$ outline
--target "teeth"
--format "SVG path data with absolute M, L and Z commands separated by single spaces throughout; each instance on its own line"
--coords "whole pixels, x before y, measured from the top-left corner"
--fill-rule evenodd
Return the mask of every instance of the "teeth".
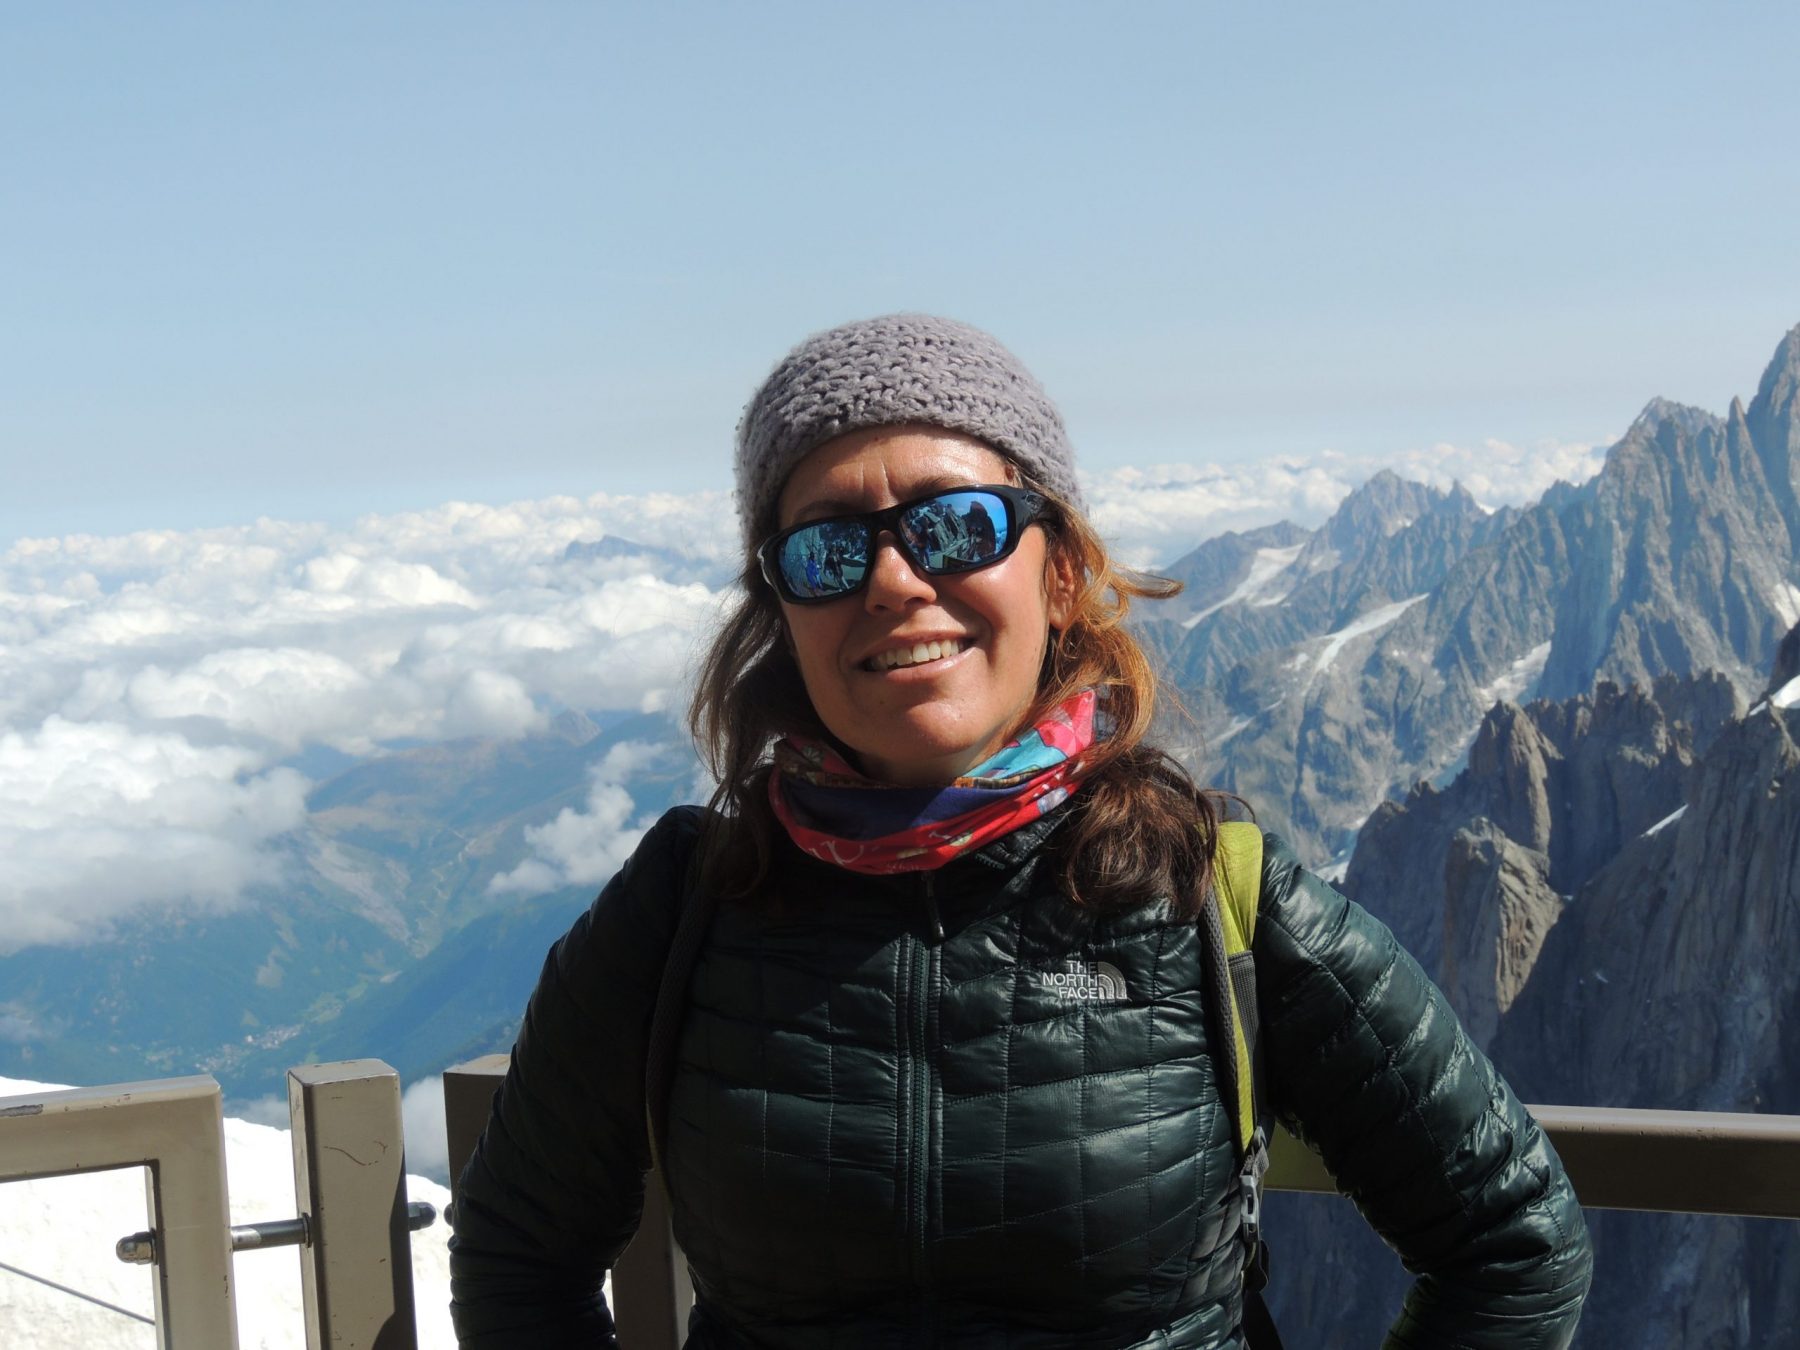
M 959 639 L 916 643 L 912 648 L 900 648 L 880 653 L 869 660 L 869 666 L 879 672 L 946 658 L 959 652 L 963 648 Z

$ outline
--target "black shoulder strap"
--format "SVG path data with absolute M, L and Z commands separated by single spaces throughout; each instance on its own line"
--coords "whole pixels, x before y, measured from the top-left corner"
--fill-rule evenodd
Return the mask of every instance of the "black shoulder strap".
M 645 1096 L 652 1170 L 660 1174 L 667 1133 L 668 1100 L 677 1044 L 684 1018 L 688 987 L 696 959 L 712 921 L 715 906 L 709 891 L 698 884 L 704 838 L 691 851 L 676 902 L 681 910 L 676 930 L 666 957 L 652 1018 L 645 1056 Z

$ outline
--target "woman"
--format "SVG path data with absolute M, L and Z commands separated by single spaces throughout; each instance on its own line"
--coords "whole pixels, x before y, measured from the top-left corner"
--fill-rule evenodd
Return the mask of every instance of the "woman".
M 770 374 L 740 424 L 735 472 L 745 548 L 744 595 L 708 654 L 690 720 L 720 784 L 712 809 L 670 812 L 549 957 L 482 1144 L 464 1174 L 453 1243 L 454 1311 L 465 1346 L 611 1344 L 599 1282 L 635 1229 L 652 1148 L 658 1150 L 697 1293 L 689 1347 L 1236 1347 L 1244 1344 L 1245 1200 L 1208 1002 L 1204 943 L 1220 805 L 1144 741 L 1156 682 L 1122 622 L 1129 602 L 1174 587 L 1117 571 L 1082 516 L 1071 451 L 1055 407 L 1013 356 L 985 333 L 941 319 L 905 314 L 847 325 L 807 340 Z M 1591 1265 L 1579 1209 L 1552 1149 L 1420 971 L 1379 924 L 1306 872 L 1276 838 L 1267 838 L 1254 947 L 1267 1103 L 1312 1146 L 1418 1277 L 1391 1341 L 1406 1346 L 1559 1346 L 1571 1337 Z

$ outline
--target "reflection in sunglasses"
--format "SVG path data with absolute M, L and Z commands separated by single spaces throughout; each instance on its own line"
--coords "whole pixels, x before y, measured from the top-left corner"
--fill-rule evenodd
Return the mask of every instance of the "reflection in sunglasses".
M 1039 494 L 1007 486 L 958 489 L 932 495 L 878 511 L 804 523 L 775 536 L 760 549 L 765 575 L 786 599 L 800 602 L 829 599 L 855 592 L 864 586 L 881 531 L 891 530 L 904 556 L 927 575 L 947 575 L 996 563 L 1013 551 L 1019 530 L 1036 518 L 1046 504 Z

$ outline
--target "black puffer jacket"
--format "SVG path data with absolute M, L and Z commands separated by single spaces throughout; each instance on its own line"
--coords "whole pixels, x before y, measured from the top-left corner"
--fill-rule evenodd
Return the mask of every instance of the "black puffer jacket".
M 695 968 L 670 1101 L 668 1166 L 675 1225 L 699 1291 L 689 1347 L 1239 1347 L 1239 1264 L 1229 1119 L 1215 1087 L 1196 930 L 1153 907 L 1097 920 L 1059 895 L 1052 816 L 935 873 L 871 880 L 782 849 L 775 876 L 783 917 L 724 906 Z M 1278 838 L 1268 838 L 1256 951 L 1271 1099 L 1280 1118 L 1322 1153 L 1343 1188 L 1419 1276 L 1389 1342 L 1410 1347 L 1561 1347 L 1571 1336 L 1592 1261 L 1580 1212 L 1553 1151 L 1430 983 L 1380 924 L 1299 868 Z M 452 1248 L 453 1312 L 465 1347 L 590 1346 L 612 1343 L 598 1283 L 636 1228 L 648 1160 L 643 1079 L 650 1015 L 699 818 L 687 808 L 668 815 L 548 958 L 485 1137 L 463 1177 Z M 1304 1235 L 1274 1235 L 1286 1267 L 1307 1259 Z M 1294 1329 L 1290 1341 L 1311 1345 L 1328 1329 Z

